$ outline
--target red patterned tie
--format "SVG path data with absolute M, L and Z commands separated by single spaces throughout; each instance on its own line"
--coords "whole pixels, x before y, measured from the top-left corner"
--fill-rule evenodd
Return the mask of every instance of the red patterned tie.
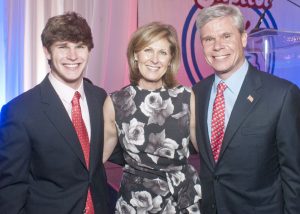
M 72 122 L 76 131 L 79 140 L 83 151 L 85 160 L 87 167 L 88 168 L 89 168 L 89 164 L 90 146 L 89 139 L 86 127 L 84 123 L 84 121 L 82 117 L 80 103 L 79 101 L 81 96 L 79 92 L 77 91 L 76 91 L 72 100 Z M 94 209 L 90 190 L 89 188 L 86 203 L 85 212 L 83 213 L 90 214 L 94 214 Z
M 225 101 L 223 92 L 224 92 L 227 87 L 225 83 L 221 82 L 220 82 L 217 87 L 217 92 L 215 100 L 214 100 L 212 117 L 211 128 L 211 146 L 214 159 L 217 163 L 217 161 L 219 157 L 221 147 L 224 135 L 225 125 Z

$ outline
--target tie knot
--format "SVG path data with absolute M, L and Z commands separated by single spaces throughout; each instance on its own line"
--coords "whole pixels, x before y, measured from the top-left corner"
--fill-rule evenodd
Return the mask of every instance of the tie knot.
M 217 87 L 218 94 L 219 93 L 223 93 L 227 87 L 227 86 L 224 82 L 220 82 Z
M 77 91 L 76 91 L 72 99 L 72 104 L 75 105 L 73 104 L 78 104 L 79 102 L 79 98 L 80 100 L 81 94 Z

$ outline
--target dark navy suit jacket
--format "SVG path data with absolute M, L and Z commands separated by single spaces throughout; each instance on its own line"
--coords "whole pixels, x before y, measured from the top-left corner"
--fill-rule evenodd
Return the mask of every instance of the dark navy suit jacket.
M 19 213 L 42 214 L 76 214 L 83 213 L 88 190 L 90 187 L 96 213 L 103 214 L 108 213 L 107 207 L 108 201 L 107 187 L 105 170 L 102 163 L 103 143 L 103 119 L 102 106 L 107 95 L 104 90 L 84 80 L 84 89 L 89 109 L 91 126 L 90 153 L 90 170 L 87 169 L 81 147 L 71 121 L 61 101 L 47 77 L 40 84 L 14 99 L 2 108 L 0 124 L 0 213 L 11 214 Z
M 196 84 L 193 88 L 196 98 L 196 135 L 200 156 L 200 175 L 203 198 L 201 204 L 202 214 L 300 214 L 300 92 L 298 87 L 291 83 L 263 72 L 258 71 L 250 65 L 227 125 L 219 159 L 216 164 L 213 159 L 207 129 L 207 112 L 211 89 L 214 79 L 214 74 Z

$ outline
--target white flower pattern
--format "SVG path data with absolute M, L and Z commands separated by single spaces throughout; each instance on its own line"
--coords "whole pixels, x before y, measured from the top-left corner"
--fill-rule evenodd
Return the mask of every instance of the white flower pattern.
M 175 210 L 176 203 L 173 203 L 169 200 L 165 208 L 162 212 L 162 214 L 176 214 L 176 208 Z
M 171 97 L 177 97 L 177 95 L 181 93 L 186 89 L 183 87 L 179 87 L 181 88 L 177 88 L 169 89 L 168 92 Z
M 147 211 L 155 213 L 156 212 L 160 210 L 161 210 L 160 204 L 162 203 L 162 199 L 161 196 L 158 196 L 154 198 L 153 199 L 150 193 L 146 191 L 140 191 L 138 192 L 132 192 L 132 199 L 130 200 L 130 204 L 137 209 L 137 213 L 147 213 Z
M 115 214 L 136 214 L 136 212 L 134 208 L 130 205 L 121 197 L 118 200 L 117 204 L 116 202 L 116 210 Z
M 137 109 L 135 104 L 134 101 L 133 101 L 136 94 L 136 92 L 133 88 L 129 87 L 128 87 L 121 91 L 120 92 L 120 93 L 113 94 L 111 97 L 113 102 L 114 102 L 115 107 L 116 117 L 118 117 L 123 118 L 135 113 L 135 112 Z
M 138 152 L 136 145 L 141 145 L 143 144 L 145 140 L 144 135 L 144 125 L 146 124 L 137 121 L 134 117 L 130 122 L 129 124 L 125 123 L 122 124 L 122 128 L 124 132 L 125 136 L 124 137 L 124 144 L 126 148 L 130 151 L 134 152 Z
M 174 107 L 171 101 L 171 98 L 166 99 L 168 100 L 163 100 L 159 93 L 151 92 L 150 94 L 146 96 L 144 102 L 141 103 L 140 107 L 142 112 L 148 117 L 149 117 L 148 122 L 148 124 L 154 123 L 157 124 L 162 125 L 165 123 L 165 119 L 171 115 L 173 113 Z
M 183 138 L 182 141 L 182 149 L 178 150 L 177 151 L 180 160 L 184 158 L 188 158 L 190 154 L 188 146 L 189 142 L 189 138 Z
M 187 163 L 189 155 L 189 122 L 190 96 L 191 90 L 186 87 L 180 86 L 170 89 L 161 88 L 157 90 L 151 91 L 141 89 L 136 86 L 128 86 L 121 90 L 112 94 L 113 101 L 116 113 L 116 124 L 120 143 L 124 151 L 124 157 L 127 163 L 123 169 L 124 171 L 119 192 L 120 196 L 116 206 L 116 213 L 127 213 L 131 214 L 150 213 L 163 213 L 167 214 L 192 213 L 196 213 L 199 211 L 198 202 L 201 198 L 201 189 L 199 177 L 195 169 Z M 115 103 L 121 100 L 121 104 Z
M 155 178 L 157 179 L 144 179 L 144 181 L 143 185 L 147 188 L 153 189 L 152 190 L 152 191 L 159 195 L 166 196 L 168 194 L 169 190 L 167 182 L 159 178 Z
M 184 174 L 182 172 L 178 171 L 178 172 L 171 174 L 171 180 L 173 184 L 173 185 L 177 186 L 186 179 Z
M 149 154 L 153 154 L 157 156 L 158 157 L 174 158 L 175 151 L 178 147 L 178 144 L 173 140 L 169 138 L 166 138 L 165 134 L 165 130 L 164 130 L 160 133 L 156 133 L 158 134 L 151 133 L 149 136 L 149 143 L 146 148 L 145 151 L 149 153 Z

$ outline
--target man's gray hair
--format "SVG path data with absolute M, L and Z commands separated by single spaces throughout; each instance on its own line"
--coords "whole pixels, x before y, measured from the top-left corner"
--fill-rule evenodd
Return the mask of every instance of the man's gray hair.
M 216 4 L 216 5 L 202 9 L 198 15 L 196 21 L 196 25 L 199 32 L 202 27 L 209 22 L 217 18 L 226 17 L 232 17 L 234 24 L 237 28 L 241 34 L 245 32 L 244 23 L 244 18 L 239 8 L 233 5 L 220 4 Z

